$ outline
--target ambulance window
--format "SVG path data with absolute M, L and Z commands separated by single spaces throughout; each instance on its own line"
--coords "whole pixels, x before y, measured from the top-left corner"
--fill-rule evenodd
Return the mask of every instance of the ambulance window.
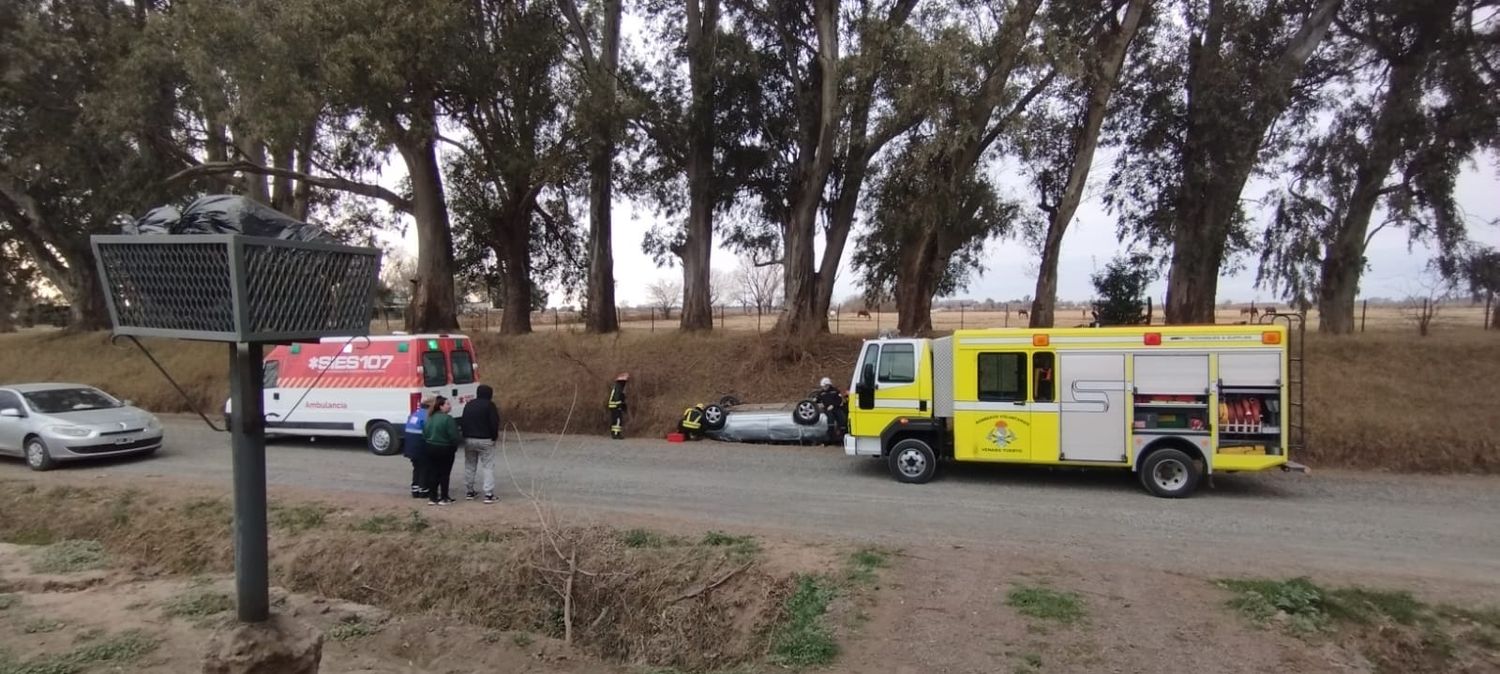
M 264 361 L 263 368 L 263 388 L 269 389 L 278 387 L 279 369 L 279 361 Z
M 1022 402 L 1026 401 L 1026 355 L 1022 353 L 980 353 L 978 357 L 978 400 L 985 401 Z
M 914 349 L 911 344 L 887 344 L 881 351 L 878 370 L 878 381 L 884 383 L 911 383 L 915 381 L 915 362 Z
M 428 351 L 423 354 L 422 361 L 422 371 L 425 387 L 445 386 L 448 382 L 447 362 L 442 351 Z
M 472 355 L 466 351 L 453 351 L 450 355 L 453 384 L 469 384 L 475 381 Z
M 1057 377 L 1055 369 L 1055 354 L 1048 352 L 1040 352 L 1033 355 L 1033 389 L 1035 402 L 1055 402 L 1055 382 Z

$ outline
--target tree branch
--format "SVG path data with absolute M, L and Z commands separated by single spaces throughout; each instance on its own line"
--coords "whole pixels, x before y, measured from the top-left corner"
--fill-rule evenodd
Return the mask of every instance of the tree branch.
M 239 172 L 295 179 L 314 186 L 382 200 L 402 212 L 411 213 L 414 207 L 411 201 L 381 186 L 339 178 L 315 176 L 298 171 L 268 167 L 244 160 L 202 163 L 180 171 L 164 180 L 162 184 L 169 185 L 198 178 Z

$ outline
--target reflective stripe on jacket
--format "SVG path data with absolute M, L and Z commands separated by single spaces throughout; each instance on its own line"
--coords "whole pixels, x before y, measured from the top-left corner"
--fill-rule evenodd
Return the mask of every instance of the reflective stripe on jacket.
M 685 410 L 681 424 L 685 428 L 691 430 L 697 430 L 701 428 L 702 411 L 695 407 Z

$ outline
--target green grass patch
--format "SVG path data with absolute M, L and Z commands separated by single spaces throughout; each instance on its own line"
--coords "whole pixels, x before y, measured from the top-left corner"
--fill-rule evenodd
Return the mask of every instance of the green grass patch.
M 376 515 L 356 523 L 353 528 L 358 531 L 375 534 L 380 534 L 402 532 L 423 532 L 432 526 L 419 511 L 411 510 L 407 519 L 388 514 Z
M 823 619 L 831 602 L 837 595 L 836 589 L 823 577 L 805 575 L 798 578 L 795 589 L 783 606 L 783 619 L 773 633 L 771 640 L 771 661 L 783 667 L 807 667 L 827 665 L 838 656 L 838 646 Z
M 233 511 L 232 506 L 228 500 L 220 498 L 194 498 L 183 503 L 180 507 L 183 514 L 191 518 L 208 520 L 230 524 L 233 519 Z
M 711 547 L 727 547 L 732 554 L 745 556 L 754 555 L 760 551 L 760 545 L 752 535 L 735 536 L 721 531 L 714 530 L 706 533 L 700 540 L 700 545 Z
M 1408 626 L 1430 621 L 1434 615 L 1428 606 L 1404 591 L 1387 591 L 1356 587 L 1327 590 L 1304 577 L 1286 580 L 1246 579 L 1223 579 L 1216 584 L 1234 593 L 1228 605 L 1254 622 L 1263 624 L 1274 619 L 1284 621 L 1294 632 L 1311 633 L 1330 630 L 1337 621 L 1367 624 L 1389 621 Z
M 3 540 L 8 543 L 29 546 L 41 546 L 50 545 L 58 541 L 58 537 L 56 533 L 44 525 L 24 524 L 21 528 L 6 536 Z
M 682 538 L 665 534 L 647 529 L 637 528 L 621 532 L 621 542 L 629 548 L 659 548 L 680 546 L 686 543 Z M 717 545 L 720 543 L 704 543 L 708 545 Z M 724 535 L 719 532 L 709 532 L 713 534 Z M 716 541 L 721 539 L 715 536 Z
M 1285 615 L 1287 624 L 1295 632 L 1308 633 L 1326 630 L 1330 623 L 1327 595 L 1323 589 L 1304 577 L 1287 580 L 1244 579 L 1223 579 L 1216 584 L 1230 591 L 1235 595 L 1228 601 L 1229 606 L 1253 622 L 1263 624 L 1281 615 Z
M 331 510 L 325 506 L 300 504 L 287 506 L 273 505 L 270 510 L 270 522 L 272 526 L 282 529 L 292 534 L 296 534 L 323 527 Z
M 234 598 L 226 593 L 195 589 L 182 594 L 175 597 L 164 606 L 164 614 L 169 617 L 200 619 L 212 616 L 232 610 L 235 606 Z
M 20 596 L 13 594 L 5 593 L 0 595 L 0 611 L 7 610 L 20 604 L 21 603 Z
M 1067 624 L 1071 624 L 1084 618 L 1086 613 L 1083 600 L 1077 593 L 1060 591 L 1038 586 L 1016 586 L 1007 593 L 1006 604 L 1014 608 L 1023 615 L 1033 618 Z
M 523 632 L 517 632 L 512 637 L 512 643 L 519 648 L 526 648 L 533 644 L 533 639 L 531 635 Z
M 82 646 L 63 654 L 45 656 L 24 662 L 11 658 L 0 658 L 0 674 L 78 674 L 99 666 L 112 666 L 120 668 L 133 662 L 155 650 L 159 644 L 158 640 L 138 631 L 132 630 Z
M 22 627 L 22 632 L 26 634 L 41 634 L 55 632 L 67 626 L 65 622 L 43 618 L 37 618 L 27 621 Z
M 92 540 L 65 540 L 47 546 L 34 553 L 31 564 L 33 572 L 48 574 L 72 573 L 102 568 L 106 562 L 102 543 Z
M 875 583 L 878 578 L 878 570 L 890 567 L 890 552 L 876 547 L 865 547 L 852 552 L 847 560 L 845 578 L 847 582 L 869 585 Z
M 347 641 L 372 636 L 380 631 L 379 627 L 360 620 L 356 619 L 337 624 L 327 631 L 327 636 L 334 641 Z

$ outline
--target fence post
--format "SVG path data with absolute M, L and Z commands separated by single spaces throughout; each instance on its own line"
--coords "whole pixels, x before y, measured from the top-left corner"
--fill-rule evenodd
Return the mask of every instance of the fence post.
M 1360 332 L 1364 332 L 1365 330 L 1368 305 L 1368 299 L 1362 300 L 1362 305 L 1360 327 Z
M 840 323 L 841 311 L 841 307 L 835 309 L 835 326 L 834 330 L 835 334 L 841 334 Z
M 650 331 L 654 333 L 654 325 L 655 321 L 654 314 L 654 307 L 650 307 Z
M 966 308 L 964 303 L 960 301 L 960 312 L 961 318 L 960 325 L 960 329 L 964 329 L 965 325 L 965 314 Z
M 1004 306 L 1004 327 L 1009 327 L 1010 309 L 1009 303 L 1007 301 Z

